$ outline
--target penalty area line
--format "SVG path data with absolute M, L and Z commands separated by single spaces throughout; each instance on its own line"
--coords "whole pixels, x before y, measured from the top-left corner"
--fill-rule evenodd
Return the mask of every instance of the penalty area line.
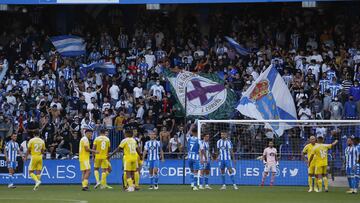
M 60 202 L 64 202 L 81 203 L 87 203 L 89 202 L 85 200 L 81 200 L 67 199 L 46 199 L 40 198 L 42 199 L 32 199 L 30 200 L 41 201 L 48 201 L 52 202 L 50 201 Z M 0 200 L 29 200 L 28 198 L 24 198 L 8 197 L 0 197 Z

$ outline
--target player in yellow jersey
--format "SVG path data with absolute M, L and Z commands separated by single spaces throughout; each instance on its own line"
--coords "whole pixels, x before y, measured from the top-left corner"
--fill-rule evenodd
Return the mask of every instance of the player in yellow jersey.
M 137 157 L 137 167 L 136 171 L 134 175 L 135 186 L 135 190 L 139 190 L 140 188 L 139 189 L 140 176 L 140 172 L 143 164 L 143 160 L 141 160 L 139 154 Z M 137 130 L 133 130 L 133 136 L 137 143 L 139 150 L 140 148 L 140 153 L 142 153 L 141 150 L 142 149 L 140 137 L 139 139 L 138 135 L 139 135 Z
M 85 132 L 85 134 L 81 139 L 79 145 L 79 159 L 80 169 L 82 173 L 82 189 L 83 191 L 87 191 L 89 190 L 88 186 L 89 182 L 88 181 L 90 174 L 91 167 L 90 164 L 90 152 L 97 153 L 95 150 L 91 150 L 90 147 L 89 139 L 91 138 L 93 132 L 89 129 L 88 128 Z
M 106 188 L 108 189 L 112 189 L 112 187 L 108 186 L 106 180 L 106 178 L 108 174 L 109 163 L 108 158 L 107 160 L 110 147 L 110 141 L 108 137 L 107 136 L 106 131 L 107 130 L 103 129 L 100 132 L 100 136 L 97 137 L 94 141 L 93 146 L 93 150 L 95 150 L 99 152 L 99 153 L 95 155 L 94 164 L 94 173 L 96 181 L 96 184 L 94 188 L 97 189 L 100 185 L 102 189 Z M 102 168 L 101 181 L 100 180 L 99 168 Z
M 309 165 L 310 167 L 313 161 L 315 162 L 315 170 L 316 182 L 318 187 L 314 189 L 317 192 L 321 192 L 323 183 L 324 182 L 325 193 L 326 192 L 328 192 L 328 180 L 327 176 L 328 158 L 328 150 L 338 143 L 338 140 L 336 140 L 331 144 L 324 144 L 324 138 L 322 135 L 318 135 L 317 140 L 317 145 L 312 149 L 312 153 L 309 160 Z
M 134 182 L 134 175 L 138 167 L 137 165 L 138 163 L 138 156 L 140 156 L 140 160 L 143 160 L 142 159 L 139 148 L 136 141 L 133 137 L 133 131 L 128 129 L 126 131 L 125 129 L 125 134 L 126 138 L 122 140 L 120 144 L 117 149 L 116 149 L 108 156 L 110 157 L 112 156 L 119 151 L 122 150 L 124 151 L 124 159 L 123 157 L 124 163 L 124 170 L 126 174 L 128 187 L 126 191 L 131 192 L 135 191 Z
M 34 134 L 34 138 L 30 139 L 28 143 L 28 149 L 24 159 L 25 162 L 27 158 L 30 154 L 31 156 L 31 160 L 29 164 L 29 174 L 31 178 L 35 181 L 35 187 L 32 189 L 36 190 L 38 189 L 41 183 L 41 173 L 43 162 L 42 157 L 45 151 L 45 144 L 43 140 L 39 137 L 39 133 L 37 130 Z
M 309 140 L 309 144 L 307 144 L 304 148 L 302 152 L 304 157 L 306 156 L 307 157 L 306 161 L 308 165 L 308 163 L 310 158 L 311 157 L 313 148 L 316 146 L 316 137 L 314 136 L 310 136 Z M 317 188 L 317 184 L 314 184 L 314 180 L 315 170 L 315 162 L 313 161 L 308 167 L 308 179 L 309 191 L 307 192 L 312 192 L 314 188 Z M 314 185 L 314 187 L 312 186 Z

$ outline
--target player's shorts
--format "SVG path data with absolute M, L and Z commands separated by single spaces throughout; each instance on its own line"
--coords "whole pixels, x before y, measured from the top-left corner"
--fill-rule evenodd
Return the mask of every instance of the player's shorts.
M 210 163 L 209 162 L 205 162 L 207 163 L 202 164 L 202 168 L 200 169 L 205 170 L 210 170 L 211 168 Z
M 358 164 L 356 168 L 355 175 L 359 177 L 360 177 L 360 165 Z
M 95 158 L 94 163 L 94 168 L 98 168 L 107 169 L 109 167 L 108 164 L 109 163 L 107 159 L 99 159 Z
M 91 166 L 90 168 L 90 161 L 88 160 L 86 161 L 79 161 L 80 165 L 80 171 L 90 170 Z
M 315 173 L 315 168 L 316 168 L 314 164 L 311 164 L 308 168 L 308 174 L 314 175 Z
M 227 169 L 231 168 L 232 170 L 233 166 L 232 161 L 230 160 L 222 160 L 220 161 L 219 162 L 219 167 L 222 171 L 223 170 L 226 168 L 229 168 Z
M 315 173 L 316 175 L 327 174 L 327 166 L 316 166 L 315 169 Z
M 355 169 L 351 167 L 346 167 L 346 175 L 349 176 L 354 176 L 356 171 L 357 170 L 353 170 Z
M 42 169 L 43 161 L 41 156 L 37 157 L 31 157 L 30 163 L 29 166 L 29 171 L 41 171 Z
M 149 169 L 158 168 L 159 168 L 159 162 L 161 161 L 157 160 L 150 160 L 152 161 L 147 161 L 149 168 Z
M 192 170 L 200 170 L 200 161 L 198 160 L 188 159 L 189 168 Z
M 17 162 L 18 161 L 12 161 L 8 163 L 7 167 L 12 169 L 16 169 L 18 165 Z
M 276 164 L 266 164 L 264 169 L 265 170 L 263 171 L 268 173 L 269 172 L 276 173 L 277 172 L 276 168 Z
M 136 171 L 138 167 L 138 163 L 137 159 L 125 159 L 124 162 L 124 171 L 129 171 L 134 172 Z

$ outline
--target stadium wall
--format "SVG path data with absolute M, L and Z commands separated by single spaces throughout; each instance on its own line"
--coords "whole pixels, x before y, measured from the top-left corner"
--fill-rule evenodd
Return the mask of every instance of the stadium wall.
M 42 174 L 42 182 L 45 184 L 81 184 L 81 173 L 79 169 L 79 164 L 78 160 L 44 160 Z M 307 185 L 307 169 L 305 163 L 301 161 L 281 161 L 280 164 L 275 182 L 276 185 L 292 185 L 303 186 Z M 264 167 L 262 161 L 256 160 L 241 160 L 236 162 L 235 166 L 236 170 L 236 182 L 240 185 L 259 185 Z M 160 184 L 183 184 L 183 177 L 184 173 L 183 166 L 183 160 L 177 160 L 167 160 L 160 164 Z M 122 163 L 121 159 L 115 159 L 111 161 L 113 171 L 108 178 L 108 184 L 121 184 L 122 170 Z M 220 173 L 217 162 L 211 162 L 211 176 L 209 179 L 210 184 L 220 184 L 221 182 Z M 28 160 L 24 165 L 24 174 L 17 174 L 15 180 L 15 184 L 33 184 L 33 182 L 29 176 L 27 167 L 28 165 Z M 141 184 L 149 184 L 149 175 L 146 165 L 141 172 Z M 0 174 L 0 184 L 7 184 L 7 174 L 5 173 Z M 189 179 L 190 169 L 186 167 L 185 169 L 186 179 L 186 184 L 189 184 Z M 4 160 L 0 160 L 0 167 L 4 168 L 6 165 Z M 90 183 L 95 183 L 94 176 L 91 174 Z

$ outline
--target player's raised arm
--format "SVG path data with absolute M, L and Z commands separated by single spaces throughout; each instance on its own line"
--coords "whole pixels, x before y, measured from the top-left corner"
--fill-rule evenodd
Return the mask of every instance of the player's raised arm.
M 115 150 L 108 155 L 108 159 L 109 159 L 115 154 L 121 150 L 120 146 L 118 146 Z
M 92 150 L 95 151 L 96 151 L 96 141 L 94 141 Z M 94 153 L 91 154 L 93 155 L 91 155 L 93 160 L 94 160 Z
M 338 140 L 335 140 L 331 145 L 331 147 L 334 147 L 338 142 Z

